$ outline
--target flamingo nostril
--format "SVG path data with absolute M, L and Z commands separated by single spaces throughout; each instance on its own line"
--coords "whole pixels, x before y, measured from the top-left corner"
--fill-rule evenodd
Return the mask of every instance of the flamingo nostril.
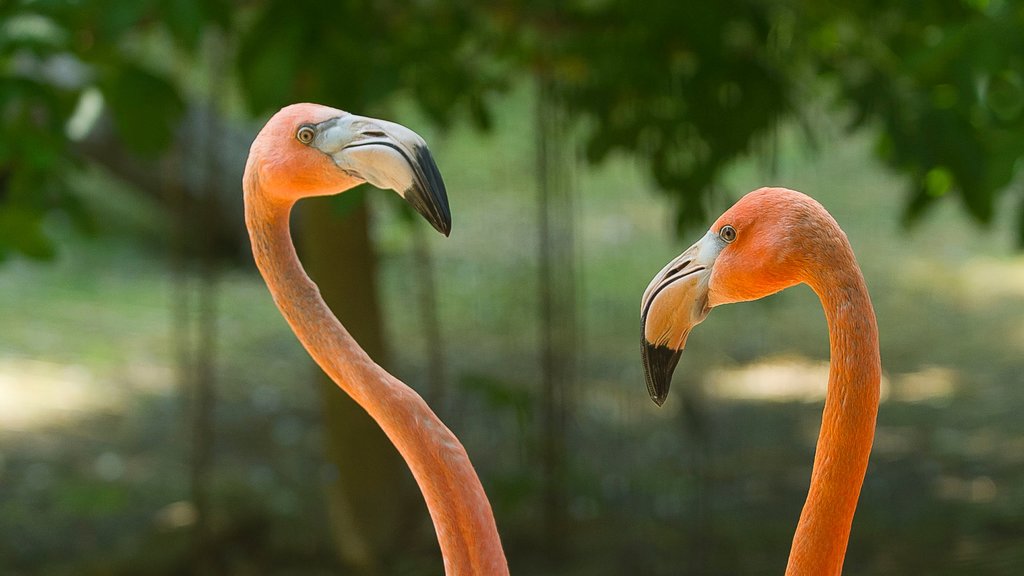
M 671 269 L 665 277 L 670 277 L 675 275 L 680 272 L 692 263 L 692 259 L 687 259 Z

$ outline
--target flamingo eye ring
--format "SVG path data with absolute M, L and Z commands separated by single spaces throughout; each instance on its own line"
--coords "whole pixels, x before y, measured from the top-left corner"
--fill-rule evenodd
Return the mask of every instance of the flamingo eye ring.
M 304 144 L 309 144 L 313 140 L 315 136 L 315 132 L 313 128 L 307 125 L 302 125 L 298 130 L 296 136 L 297 139 Z
M 727 243 L 731 243 L 735 240 L 737 236 L 737 232 L 733 226 L 729 225 L 724 225 L 720 230 L 719 235 L 723 241 Z

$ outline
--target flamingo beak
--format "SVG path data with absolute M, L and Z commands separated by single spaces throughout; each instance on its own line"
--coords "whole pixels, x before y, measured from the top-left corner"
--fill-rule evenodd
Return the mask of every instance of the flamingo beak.
M 448 237 L 451 230 L 451 215 L 445 185 L 437 166 L 424 140 L 411 130 L 394 122 L 347 114 L 316 125 L 316 135 L 310 144 L 332 157 L 336 165 L 345 172 L 380 188 L 393 190 L 401 196 L 437 230 Z
M 646 289 L 641 302 L 641 317 L 642 333 L 641 352 L 647 389 L 652 399 L 659 407 L 666 401 L 673 373 L 692 328 L 704 320 L 710 310 L 708 302 L 708 287 L 715 260 L 725 244 L 718 235 L 709 231 L 703 238 L 670 262 L 657 274 Z

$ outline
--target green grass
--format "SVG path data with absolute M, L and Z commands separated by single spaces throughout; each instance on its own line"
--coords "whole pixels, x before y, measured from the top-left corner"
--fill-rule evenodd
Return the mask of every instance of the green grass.
M 639 167 L 620 158 L 577 173 L 580 339 L 575 413 L 570 429 L 573 523 L 571 558 L 550 572 L 537 554 L 538 486 L 532 401 L 539 372 L 537 301 L 537 230 L 529 99 L 520 95 L 507 101 L 492 135 L 426 133 L 448 185 L 456 228 L 449 239 L 428 235 L 436 264 L 449 376 L 456 390 L 453 425 L 483 474 L 516 574 L 618 574 L 781 573 L 809 474 L 821 402 L 722 399 L 711 386 L 716 369 L 746 367 L 779 358 L 827 361 L 825 321 L 813 293 L 801 286 L 760 302 L 717 308 L 690 338 L 668 406 L 658 410 L 647 398 L 638 361 L 638 298 L 652 275 L 702 233 L 674 237 L 670 209 Z M 1024 418 L 1024 259 L 1012 251 L 1009 216 L 987 232 L 966 221 L 950 198 L 910 233 L 899 227 L 904 181 L 880 167 L 871 157 L 871 138 L 822 126 L 819 150 L 809 150 L 792 131 L 782 130 L 777 171 L 768 174 L 755 159 L 733 167 L 723 183 L 733 196 L 769 183 L 794 188 L 818 198 L 844 227 L 863 266 L 878 314 L 885 373 L 895 387 L 911 378 L 951 378 L 953 391 L 911 402 L 892 397 L 882 405 L 877 443 L 851 542 L 846 574 L 1017 574 L 1024 566 Z M 11 261 L 0 268 L 0 373 L 5 401 L 22 401 L 40 412 L 29 426 L 0 426 L 0 544 L 0 568 L 11 574 L 111 573 L 152 557 L 173 568 L 186 549 L 180 534 L 155 520 L 166 505 L 187 498 L 187 421 L 177 384 L 172 319 L 174 284 L 159 243 L 160 211 L 106 188 L 103 176 L 89 175 L 92 203 L 118 223 L 97 240 L 64 234 L 57 262 Z M 254 269 L 224 270 L 218 289 L 218 403 L 213 485 L 221 533 L 242 556 L 256 549 L 314 572 L 332 567 L 320 490 L 318 411 L 310 364 L 278 315 Z M 412 384 L 420 383 L 427 352 L 415 307 L 409 233 L 387 192 L 374 196 L 387 327 L 412 338 L 395 347 L 395 373 Z M 50 411 L 36 399 L 65 379 L 97 400 Z M 430 533 L 418 545 L 430 556 Z

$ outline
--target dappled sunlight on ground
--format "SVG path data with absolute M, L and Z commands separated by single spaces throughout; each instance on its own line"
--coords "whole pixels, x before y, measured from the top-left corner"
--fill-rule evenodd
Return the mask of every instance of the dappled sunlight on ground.
M 998 258 L 978 256 L 970 259 L 958 269 L 961 280 L 968 289 L 969 294 L 984 302 L 994 298 L 1013 298 L 1024 299 L 1024 257 Z
M 959 260 L 953 266 L 949 261 L 929 255 L 909 257 L 901 270 L 904 278 L 916 284 L 930 287 L 938 294 L 954 295 L 960 303 L 973 307 L 987 307 L 1000 300 L 1024 302 L 1024 256 L 999 256 L 975 255 Z
M 896 401 L 916 403 L 920 402 L 943 401 L 949 398 L 957 391 L 959 379 L 956 371 L 949 368 L 936 366 L 926 366 L 917 371 L 895 375 L 891 378 L 889 399 Z M 883 391 L 885 390 L 886 378 L 883 377 Z
M 998 494 L 997 485 L 990 476 L 981 476 L 973 478 L 961 478 L 953 476 L 941 476 L 936 480 L 935 487 L 936 496 L 941 499 L 950 500 L 959 500 L 977 503 L 986 503 L 994 501 Z
M 706 380 L 706 391 L 709 396 L 725 399 L 739 400 L 789 402 L 796 401 L 812 402 L 822 400 L 825 395 L 829 366 L 828 362 L 816 362 L 796 357 L 780 357 L 757 362 L 741 367 L 718 368 L 710 371 Z
M 764 360 L 740 367 L 718 368 L 709 372 L 705 386 L 708 395 L 715 398 L 735 400 L 785 402 L 820 402 L 825 398 L 830 363 L 810 360 L 802 357 L 784 356 Z M 944 401 L 956 392 L 958 379 L 956 371 L 946 367 L 928 366 L 914 372 L 883 376 L 881 384 L 881 401 L 916 402 Z
M 91 413 L 116 411 L 122 409 L 129 398 L 129 391 L 101 385 L 93 373 L 84 365 L 58 363 L 14 357 L 0 357 L 0 431 L 26 431 L 82 417 Z

